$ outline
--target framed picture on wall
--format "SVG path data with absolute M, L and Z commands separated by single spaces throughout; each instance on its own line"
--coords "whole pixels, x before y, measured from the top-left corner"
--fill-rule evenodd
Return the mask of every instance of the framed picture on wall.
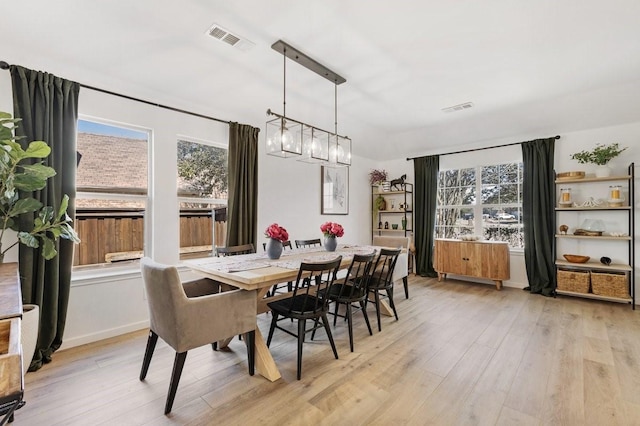
M 331 167 L 321 166 L 321 214 L 325 215 L 348 214 L 349 194 L 349 168 L 345 167 Z

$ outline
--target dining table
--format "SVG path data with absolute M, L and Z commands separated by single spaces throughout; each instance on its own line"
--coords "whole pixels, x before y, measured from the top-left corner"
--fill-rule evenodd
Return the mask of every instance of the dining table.
M 268 295 L 270 288 L 275 284 L 296 280 L 301 263 L 314 263 L 330 261 L 342 255 L 340 269 L 347 269 L 355 254 L 369 254 L 375 250 L 379 252 L 381 247 L 366 245 L 341 245 L 334 251 L 327 251 L 322 247 L 298 248 L 284 251 L 279 259 L 270 259 L 266 253 L 255 253 L 233 256 L 200 258 L 183 260 L 184 265 L 200 275 L 244 290 L 256 290 L 258 299 L 257 308 L 257 315 L 270 311 L 268 306 L 269 302 L 290 296 L 290 293 Z M 277 381 L 281 376 L 273 357 L 259 329 L 255 330 L 255 353 L 256 371 L 270 381 Z M 382 304 L 381 313 L 392 316 L 392 311 L 387 304 Z

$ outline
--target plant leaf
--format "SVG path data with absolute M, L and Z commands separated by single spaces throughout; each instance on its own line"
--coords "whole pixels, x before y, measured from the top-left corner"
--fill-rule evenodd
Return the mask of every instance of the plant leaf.
M 49 238 L 45 236 L 42 237 L 43 243 L 42 254 L 45 259 L 49 260 L 53 258 L 57 255 L 57 250 L 56 252 L 54 241 Z
M 20 165 L 24 172 L 30 175 L 38 177 L 46 180 L 47 179 L 56 175 L 56 171 L 52 167 L 46 166 L 40 163 L 35 164 L 27 165 Z
M 34 175 L 26 174 L 16 174 L 15 176 L 14 185 L 18 190 L 31 192 L 37 190 L 43 189 L 46 184 L 46 180 Z
M 21 243 L 29 247 L 35 248 L 39 248 L 39 243 L 37 238 L 29 233 L 25 232 L 19 232 L 18 235 L 17 235 Z
M 63 198 L 59 207 L 58 212 L 55 219 L 58 221 L 62 218 L 63 215 L 66 215 L 67 208 L 68 206 L 69 198 L 67 194 L 64 194 Z
M 20 199 L 14 204 L 9 212 L 9 216 L 14 217 L 25 213 L 32 212 L 36 211 L 42 207 L 42 203 L 34 198 L 23 198 L 25 199 Z
M 25 158 L 45 158 L 51 153 L 51 149 L 45 142 L 41 141 L 32 141 L 25 152 Z

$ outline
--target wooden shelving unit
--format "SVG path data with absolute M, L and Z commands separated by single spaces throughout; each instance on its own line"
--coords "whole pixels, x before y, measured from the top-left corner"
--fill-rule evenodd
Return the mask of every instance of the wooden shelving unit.
M 555 179 L 557 200 L 559 185 L 571 184 L 576 185 L 604 182 L 621 182 L 626 184 L 628 189 L 628 205 L 611 207 L 603 205 L 592 207 L 555 207 L 557 223 L 559 213 L 566 212 L 570 213 L 587 212 L 617 212 L 626 216 L 627 228 L 624 236 L 615 236 L 604 234 L 600 236 L 591 236 L 567 234 L 555 234 L 554 252 L 556 256 L 556 269 L 586 270 L 596 272 L 620 272 L 626 275 L 629 297 L 617 297 L 587 293 L 582 293 L 558 289 L 556 294 L 614 302 L 631 304 L 632 309 L 635 309 L 635 247 L 634 243 L 635 223 L 633 208 L 635 204 L 634 171 L 634 162 L 628 166 L 628 174 L 606 177 L 587 177 L 579 179 Z M 558 241 L 571 240 L 585 240 L 585 242 L 610 241 L 628 244 L 628 263 L 615 263 L 608 265 L 603 264 L 594 259 L 584 263 L 575 263 L 564 260 L 557 252 Z M 588 255 L 590 253 L 578 253 Z

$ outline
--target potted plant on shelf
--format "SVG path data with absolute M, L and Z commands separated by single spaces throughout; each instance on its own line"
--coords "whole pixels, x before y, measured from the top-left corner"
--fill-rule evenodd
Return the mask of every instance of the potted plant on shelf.
M 19 119 L 15 119 L 8 113 L 0 111 L 0 262 L 1 264 L 7 251 L 19 243 L 34 248 L 42 246 L 41 255 L 48 260 L 53 258 L 58 254 L 54 243 L 60 237 L 79 243 L 80 241 L 72 225 L 72 221 L 67 212 L 69 198 L 65 194 L 57 210 L 50 206 L 45 206 L 39 201 L 31 197 L 20 196 L 21 192 L 28 193 L 45 188 L 47 179 L 56 174 L 55 170 L 39 162 L 31 163 L 23 161 L 30 159 L 43 159 L 49 156 L 51 149 L 44 141 L 32 141 L 25 151 L 14 136 L 14 130 Z M 3 249 L 2 241 L 7 228 L 17 232 L 17 240 Z M 21 214 L 38 212 L 32 223 L 17 219 Z
M 590 151 L 585 150 L 572 154 L 571 158 L 582 164 L 588 163 L 592 163 L 598 166 L 595 173 L 597 177 L 606 177 L 610 175 L 611 170 L 608 166 L 609 161 L 616 157 L 626 150 L 628 147 L 620 148 L 618 142 L 606 145 L 600 144 L 596 144 L 596 147 Z
M 388 175 L 386 170 L 372 169 L 369 173 L 369 181 L 372 186 L 377 185 L 379 186 L 379 192 L 383 192 L 385 183 L 389 184 L 387 183 Z

